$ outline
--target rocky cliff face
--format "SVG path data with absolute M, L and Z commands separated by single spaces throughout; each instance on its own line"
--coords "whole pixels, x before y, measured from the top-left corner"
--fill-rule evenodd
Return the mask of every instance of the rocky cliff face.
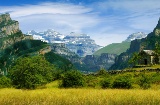
M 106 69 L 107 70 L 110 66 L 114 64 L 114 60 L 117 55 L 115 54 L 104 53 L 99 56 L 93 55 L 88 55 L 81 60 L 81 64 L 82 62 L 81 66 L 85 66 L 82 68 L 78 68 L 81 69 L 83 72 L 86 68 L 86 70 L 94 72 L 92 71 L 96 71 L 102 69 Z
M 127 67 L 128 65 L 129 67 L 128 61 L 134 52 L 140 52 L 142 50 L 151 50 L 155 49 L 155 44 L 158 42 L 160 45 L 160 20 L 159 20 L 157 25 L 153 31 L 154 32 L 150 32 L 152 33 L 148 34 L 146 38 L 138 39 L 132 41 L 129 49 L 125 52 L 121 54 L 116 58 L 114 66 L 113 64 L 110 69 L 114 69 L 112 70 L 118 69 L 122 69 Z
M 17 42 L 22 41 L 20 40 L 31 39 L 32 41 L 33 37 L 32 36 L 28 36 L 23 34 L 19 29 L 19 25 L 18 21 L 13 20 L 11 19 L 9 14 L 8 13 L 0 15 L 0 49 L 4 49 L 9 46 Z
M 9 35 L 14 34 L 20 31 L 19 29 L 19 25 L 18 21 L 13 20 L 11 19 L 9 14 L 2 14 L 4 15 L 0 15 L 0 32 L 5 33 L 3 34 Z
M 54 44 L 50 44 L 52 52 L 53 52 L 62 56 L 63 57 L 64 57 L 69 60 L 73 63 L 80 62 L 80 57 L 73 52 L 72 52 L 68 49 L 64 43 L 52 43 Z

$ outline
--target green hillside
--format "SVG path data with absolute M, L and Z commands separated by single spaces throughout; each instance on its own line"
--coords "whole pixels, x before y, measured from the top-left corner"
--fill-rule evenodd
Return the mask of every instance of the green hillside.
M 95 52 L 94 55 L 101 55 L 103 53 L 108 53 L 120 55 L 121 53 L 126 51 L 130 46 L 130 42 L 124 42 L 120 43 L 113 43 L 104 47 L 101 49 Z

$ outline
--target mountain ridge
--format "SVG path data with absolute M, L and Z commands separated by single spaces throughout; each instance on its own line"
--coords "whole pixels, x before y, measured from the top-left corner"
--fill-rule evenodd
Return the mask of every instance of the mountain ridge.
M 86 34 L 80 34 L 73 32 L 69 33 L 71 34 L 65 35 L 64 35 L 52 29 L 47 29 L 49 30 L 41 32 L 29 31 L 26 33 L 29 35 L 33 35 L 34 38 L 35 38 L 34 36 L 37 36 L 37 39 L 42 40 L 49 43 L 65 43 L 67 48 L 71 51 L 75 53 L 81 57 L 83 57 L 87 55 L 91 55 L 96 51 L 102 47 L 98 45 L 97 45 L 94 40 L 90 38 L 91 37 Z

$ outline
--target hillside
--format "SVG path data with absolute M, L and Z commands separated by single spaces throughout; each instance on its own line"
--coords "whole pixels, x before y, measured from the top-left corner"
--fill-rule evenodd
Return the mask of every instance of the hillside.
M 130 46 L 130 42 L 123 42 L 121 43 L 113 43 L 109 45 L 108 45 L 105 47 L 104 47 L 101 49 L 95 52 L 94 55 L 101 55 L 103 53 L 107 53 L 119 55 L 120 54 L 123 52 L 125 52 L 129 47 Z
M 5 75 L 7 75 L 9 70 L 17 59 L 20 58 L 34 56 L 40 55 L 45 57 L 50 63 L 55 65 L 58 69 L 60 69 L 64 70 L 69 69 L 73 67 L 72 63 L 68 60 L 52 52 L 51 51 L 51 46 L 45 42 L 44 42 L 40 40 L 33 40 L 33 38 L 32 36 L 24 35 L 19 28 L 19 22 L 11 19 L 9 14 L 3 14 L 1 15 L 0 16 L 0 74 Z M 51 60 L 52 58 L 52 62 Z
M 137 33 L 133 33 L 129 35 L 126 39 L 127 40 L 122 41 L 124 42 L 118 43 L 113 43 L 106 46 L 100 49 L 93 54 L 95 55 L 101 55 L 103 53 L 109 53 L 119 55 L 124 52 L 130 47 L 130 43 L 132 40 L 145 38 L 145 37 L 148 35 L 143 32 L 135 32 Z
M 156 46 L 156 44 L 160 45 L 160 18 L 157 25 L 154 29 L 153 32 L 149 33 L 146 38 L 138 39 L 131 41 L 131 43 L 130 47 L 126 52 L 122 53 L 117 57 L 116 56 L 115 63 L 115 64 L 111 66 L 110 70 L 111 69 L 114 70 L 119 69 L 123 69 L 129 66 L 128 61 L 132 56 L 133 53 L 135 52 L 139 52 L 143 50 L 154 50 Z

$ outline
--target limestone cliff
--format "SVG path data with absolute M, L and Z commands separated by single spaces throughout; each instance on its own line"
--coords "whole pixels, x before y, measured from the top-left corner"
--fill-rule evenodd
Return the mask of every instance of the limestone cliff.
M 7 13 L 5 14 L 0 15 L 0 49 L 4 49 L 9 46 L 15 43 L 26 39 L 31 39 L 32 41 L 33 37 L 32 36 L 28 36 L 23 34 L 21 31 L 20 29 L 19 31 L 19 22 L 11 19 L 10 14 Z
M 80 57 L 76 54 L 75 53 L 70 51 L 66 46 L 64 43 L 52 43 L 54 44 L 50 44 L 52 52 L 53 52 L 62 56 L 63 57 L 64 57 L 69 60 L 73 63 L 80 62 Z
M 81 64 L 78 65 L 77 63 L 77 68 L 83 71 L 89 71 L 93 72 L 97 71 L 101 69 L 105 69 L 107 70 L 110 66 L 114 64 L 114 60 L 117 55 L 115 54 L 104 53 L 99 56 L 97 55 L 88 55 L 85 57 L 81 59 Z
M 18 21 L 13 20 L 11 19 L 9 14 L 8 13 L 6 14 L 0 15 L 0 32 L 4 33 L 6 35 L 11 35 L 16 33 L 20 31 L 19 29 L 19 25 Z

